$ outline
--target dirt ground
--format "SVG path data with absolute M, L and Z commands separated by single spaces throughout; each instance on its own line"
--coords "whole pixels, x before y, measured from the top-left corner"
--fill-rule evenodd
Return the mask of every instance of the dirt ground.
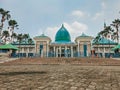
M 8 62 L 3 63 L 2 65 L 11 65 L 16 64 L 14 65 L 18 64 L 16 65 L 23 64 L 43 64 L 41 65 L 46 64 L 48 65 L 49 63 L 50 65 L 53 64 L 58 64 L 56 65 L 65 64 L 70 64 L 74 65 L 72 64 L 81 65 L 87 65 L 91 66 L 89 65 L 94 66 L 92 65 L 99 66 L 105 66 L 103 65 L 107 66 L 106 65 L 110 66 L 108 65 L 113 66 L 119 66 L 120 64 L 120 60 L 116 60 L 111 58 L 19 58 L 21 59 L 13 60 L 12 62 L 12 60 Z
M 120 60 L 107 59 L 99 58 L 26 58 L 22 59 L 18 59 L 13 61 L 2 63 L 0 65 L 0 90 L 120 90 Z

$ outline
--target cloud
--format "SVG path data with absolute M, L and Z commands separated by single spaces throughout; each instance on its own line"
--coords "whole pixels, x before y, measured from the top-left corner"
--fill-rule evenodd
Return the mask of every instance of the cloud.
M 79 10 L 76 10 L 72 12 L 71 15 L 79 18 L 83 17 L 85 15 L 84 12 L 83 12 Z
M 81 35 L 84 31 L 85 34 L 88 28 L 87 25 L 76 21 L 70 24 L 68 23 L 64 23 L 65 26 L 69 32 L 71 36 L 71 40 L 73 41 L 76 37 Z
M 106 3 L 104 2 L 101 3 L 102 9 L 106 9 L 107 7 Z
M 99 19 L 100 20 L 105 18 L 103 18 L 104 16 L 104 12 L 102 11 L 97 13 L 96 13 L 93 18 L 93 20 L 98 20 Z
M 57 32 L 60 27 L 48 27 L 47 29 L 46 27 L 45 34 L 51 38 L 53 42 L 55 38 L 55 36 Z
M 72 22 L 74 23 L 70 23 L 64 22 L 65 29 L 66 28 L 70 34 L 72 42 L 77 36 L 78 36 L 82 35 L 80 34 L 84 32 L 85 33 L 86 32 L 88 28 L 86 24 L 81 23 L 77 21 Z M 58 27 L 50 27 L 46 28 L 44 32 L 45 34 L 45 35 L 49 36 L 52 40 L 53 42 L 55 38 L 55 36 L 57 32 L 60 28 L 61 26 Z M 42 33 L 40 29 L 39 33 L 41 34 Z

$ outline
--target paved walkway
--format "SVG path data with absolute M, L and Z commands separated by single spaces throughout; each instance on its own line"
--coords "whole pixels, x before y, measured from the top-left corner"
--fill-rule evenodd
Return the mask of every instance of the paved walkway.
M 70 65 L 9 65 L 1 65 L 0 68 L 0 89 L 3 90 L 120 90 L 120 66 L 88 66 Z
M 113 58 L 111 59 L 120 60 L 120 58 Z
M 17 59 L 19 58 L 13 58 L 4 57 L 0 58 L 0 63 L 2 63 L 12 61 Z

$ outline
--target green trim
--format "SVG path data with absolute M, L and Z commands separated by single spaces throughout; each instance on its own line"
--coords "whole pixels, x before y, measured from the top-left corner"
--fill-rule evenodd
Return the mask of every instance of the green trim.
M 4 44 L 6 45 L 2 45 L 1 44 L 0 49 L 12 49 L 16 50 L 20 49 L 15 46 L 11 44 Z
M 76 38 L 92 38 L 92 36 L 89 36 L 83 33 L 81 35 Z
M 41 36 L 36 36 L 33 38 L 49 38 L 49 37 L 43 34 L 39 35 Z

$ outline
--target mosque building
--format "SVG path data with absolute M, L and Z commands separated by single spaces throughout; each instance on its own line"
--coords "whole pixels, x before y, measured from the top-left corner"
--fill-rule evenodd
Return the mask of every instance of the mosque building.
M 55 36 L 55 40 L 53 43 L 51 39 L 49 39 L 51 38 L 43 34 L 39 36 L 34 37 L 35 45 L 35 53 L 41 56 L 42 57 L 80 57 L 78 56 L 86 57 L 90 55 L 91 53 L 91 42 L 93 38 L 93 37 L 85 35 L 84 33 L 80 36 L 76 37 L 75 41 L 73 42 L 71 41 L 71 37 L 68 31 L 64 26 L 63 24 L 60 29 L 57 32 Z
M 30 35 L 29 38 L 20 42 L 18 41 L 11 43 L 13 45 L 20 49 L 14 52 L 12 52 L 12 56 L 27 57 L 35 56 L 36 57 L 84 57 L 95 56 L 99 55 L 101 57 L 107 57 L 111 54 L 113 57 L 115 52 L 110 50 L 118 44 L 110 40 L 105 38 L 101 38 L 99 42 L 97 43 L 96 43 L 92 40 L 95 39 L 91 36 L 86 35 L 83 33 L 79 36 L 76 37 L 74 41 L 71 41 L 71 37 L 70 34 L 63 24 L 62 25 L 58 31 L 57 32 L 55 36 L 55 41 L 52 41 L 50 37 L 49 37 L 44 34 L 39 35 L 41 36 L 35 36 L 31 42 L 32 43 L 29 43 Z M 6 50 L 2 50 L 2 52 L 4 51 Z

